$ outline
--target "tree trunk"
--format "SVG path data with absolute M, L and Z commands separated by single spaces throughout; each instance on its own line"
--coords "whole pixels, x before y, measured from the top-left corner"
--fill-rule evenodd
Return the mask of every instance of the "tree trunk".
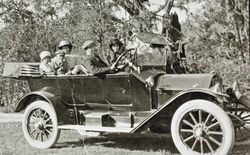
M 174 0 L 166 0 L 166 4 L 165 11 L 166 12 L 163 19 L 163 27 L 162 34 L 165 36 L 167 36 L 167 30 L 170 25 L 170 11 L 173 5 Z

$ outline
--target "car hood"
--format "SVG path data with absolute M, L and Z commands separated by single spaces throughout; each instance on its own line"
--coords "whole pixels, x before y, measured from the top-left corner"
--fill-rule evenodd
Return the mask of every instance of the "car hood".
M 165 74 L 159 77 L 156 89 L 171 90 L 184 90 L 194 88 L 209 89 L 213 76 L 213 74 Z

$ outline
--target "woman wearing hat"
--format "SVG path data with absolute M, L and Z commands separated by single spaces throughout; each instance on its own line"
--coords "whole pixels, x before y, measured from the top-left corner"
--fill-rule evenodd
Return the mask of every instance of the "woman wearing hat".
M 71 68 L 72 68 L 78 64 L 79 64 L 81 56 L 78 54 L 72 54 L 72 50 L 73 46 L 70 42 L 71 41 L 63 40 L 58 44 L 58 49 L 61 50 L 63 50 L 65 53 L 65 58 L 67 62 L 70 67 Z
M 116 60 L 121 53 L 125 50 L 122 42 L 118 39 L 114 39 L 113 41 L 112 39 L 109 45 L 110 52 L 106 59 L 108 60 L 106 61 L 110 62 L 108 63 L 112 65 Z
M 58 45 L 58 49 L 60 50 L 64 50 L 66 54 L 70 54 L 72 50 L 72 46 L 73 47 L 71 43 L 70 42 L 66 40 L 62 40 Z
M 42 74 L 51 73 L 55 72 L 55 71 L 52 66 L 51 63 L 51 55 L 49 51 L 42 51 L 40 54 L 41 63 L 40 64 L 39 69 Z

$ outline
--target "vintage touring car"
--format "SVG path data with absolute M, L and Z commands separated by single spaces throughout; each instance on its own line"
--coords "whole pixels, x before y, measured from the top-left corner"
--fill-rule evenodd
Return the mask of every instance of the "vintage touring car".
M 59 76 L 51 75 L 43 76 L 38 70 L 38 63 L 5 63 L 3 77 L 14 78 L 20 80 L 26 80 L 29 86 L 30 93 L 24 96 L 17 104 L 15 112 L 25 111 L 22 126 L 24 135 L 29 144 L 37 148 L 48 148 L 53 146 L 57 142 L 61 129 L 75 129 L 79 131 L 94 132 L 113 132 L 136 133 L 148 130 L 152 132 L 163 133 L 171 132 L 172 138 L 174 143 L 181 154 L 189 155 L 200 154 L 215 154 L 219 155 L 228 154 L 231 150 L 235 142 L 241 142 L 249 139 L 250 124 L 249 105 L 246 101 L 247 97 L 238 95 L 237 87 L 232 87 L 224 90 L 220 78 L 213 74 L 170 74 L 166 73 L 166 53 L 165 45 L 167 44 L 161 36 L 152 35 L 145 40 L 148 44 L 161 44 L 155 49 L 147 50 L 143 52 L 133 52 L 134 58 L 130 61 L 137 67 L 129 72 L 118 72 L 110 74 L 92 75 L 87 74 L 73 75 L 63 75 Z M 120 62 L 132 55 L 129 51 L 126 51 L 119 57 L 117 62 Z M 158 56 L 156 60 L 154 62 L 154 56 Z

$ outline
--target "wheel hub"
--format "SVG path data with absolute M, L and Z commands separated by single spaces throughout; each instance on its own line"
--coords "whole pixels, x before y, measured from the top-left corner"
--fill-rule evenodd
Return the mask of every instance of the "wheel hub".
M 205 138 L 205 136 L 209 134 L 208 130 L 206 126 L 202 124 L 198 124 L 198 125 L 194 127 L 194 132 L 193 133 L 195 137 L 199 139 L 204 138 Z
M 199 128 L 195 131 L 195 135 L 198 137 L 201 137 L 203 133 L 202 129 L 200 128 Z
M 39 130 L 44 130 L 45 128 L 45 124 L 44 120 L 40 120 L 34 124 L 34 127 Z

